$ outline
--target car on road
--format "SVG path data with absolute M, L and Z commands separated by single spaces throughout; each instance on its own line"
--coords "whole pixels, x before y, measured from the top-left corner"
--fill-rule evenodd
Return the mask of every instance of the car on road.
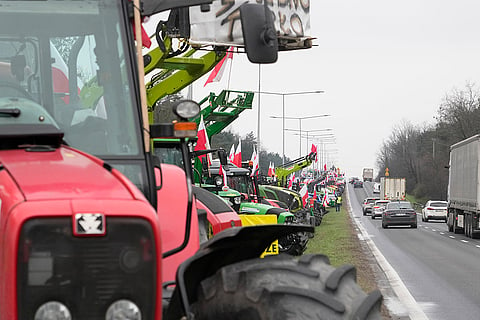
M 435 200 L 428 200 L 422 210 L 422 221 L 427 222 L 430 220 L 442 220 L 447 221 L 447 207 L 448 203 L 447 201 Z
M 371 215 L 372 209 L 372 208 L 376 200 L 380 200 L 379 199 L 378 197 L 369 197 L 365 198 L 362 204 L 362 207 L 363 215 L 367 215 L 369 212 Z
M 357 177 L 353 177 L 351 178 L 350 178 L 349 182 L 350 184 L 354 184 L 354 182 L 359 180 L 359 178 Z
M 353 183 L 354 187 L 355 188 L 363 188 L 363 182 L 359 180 L 357 180 Z
M 390 200 L 376 200 L 372 208 L 371 218 L 374 219 L 377 217 L 382 217 L 383 211 L 384 211 L 387 204 L 390 203 Z
M 373 193 L 380 193 L 380 183 L 376 182 L 373 184 Z
M 391 226 L 409 225 L 413 228 L 417 228 L 417 216 L 416 212 L 409 201 L 392 201 L 387 204 L 383 212 L 382 217 L 382 228 L 387 228 Z

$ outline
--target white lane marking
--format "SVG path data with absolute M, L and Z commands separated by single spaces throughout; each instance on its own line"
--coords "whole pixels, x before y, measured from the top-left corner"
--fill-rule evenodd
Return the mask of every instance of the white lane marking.
M 442 235 L 446 234 L 444 232 L 440 232 L 441 236 Z
M 476 245 L 477 248 L 480 248 L 480 245 Z
M 420 306 L 410 293 L 402 281 L 397 273 L 382 254 L 373 241 L 364 227 L 354 219 L 353 219 L 365 239 L 365 242 L 372 252 L 380 267 L 384 272 L 386 277 L 389 281 L 393 291 L 394 291 L 398 298 L 404 305 L 408 309 L 410 320 L 428 320 L 428 318 L 422 310 Z M 353 209 L 347 192 L 347 197 L 346 197 L 349 213 L 353 218 Z
M 433 232 L 436 232 L 436 229 L 432 229 Z
M 460 240 L 461 242 L 468 243 L 470 241 L 464 240 Z
M 455 237 L 450 235 L 449 237 L 453 239 L 455 239 Z

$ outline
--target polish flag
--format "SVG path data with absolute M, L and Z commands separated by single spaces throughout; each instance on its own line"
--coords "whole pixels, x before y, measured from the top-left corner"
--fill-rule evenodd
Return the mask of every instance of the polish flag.
M 306 185 L 305 183 L 299 192 L 302 199 L 303 205 L 305 208 L 307 200 L 308 196 L 308 191 L 307 184 Z
M 267 175 L 270 177 L 274 176 L 273 175 L 272 162 L 270 162 L 269 165 L 269 167 Z
M 210 146 L 208 138 L 206 131 L 205 124 L 203 119 L 203 115 L 201 115 L 201 117 L 198 131 L 197 136 L 198 137 L 196 146 L 195 147 L 194 151 L 206 150 L 210 149 Z M 203 158 L 206 157 L 209 165 L 212 163 L 211 154 L 209 154 L 205 155 L 199 156 L 200 159 L 203 163 Z
M 311 153 L 315 152 L 315 162 L 318 161 L 317 154 L 317 147 L 313 144 L 312 143 L 311 149 Z
M 251 176 L 252 176 L 257 173 L 258 174 L 257 172 L 259 168 L 259 161 L 257 151 L 256 153 L 255 148 L 254 146 L 251 158 L 252 163 L 253 161 L 253 166 Z
M 230 162 L 234 163 L 235 149 L 234 144 L 232 144 L 232 146 L 230 150 L 229 156 L 228 158 Z
M 327 196 L 327 192 L 325 191 L 323 199 L 322 204 L 324 207 L 328 207 Z
M 233 47 L 230 47 L 227 51 L 227 52 L 223 59 L 216 65 L 215 66 L 204 85 L 204 87 L 208 84 L 212 82 L 217 82 L 221 80 L 223 74 L 226 67 L 227 63 L 226 63 L 228 59 L 232 59 L 233 61 Z
M 290 176 L 290 178 L 288 182 L 288 189 L 292 189 L 294 180 L 295 180 L 295 173 L 292 173 Z
M 219 168 L 219 172 L 218 174 L 222 176 L 223 176 L 223 188 L 221 188 L 225 191 L 227 191 L 228 190 L 227 179 L 226 171 L 222 169 L 224 168 L 223 167 L 221 163 L 220 164 Z
M 234 157 L 232 162 L 238 167 L 240 168 L 242 167 L 242 163 L 241 146 L 241 140 L 239 140 L 239 143 L 234 154 Z

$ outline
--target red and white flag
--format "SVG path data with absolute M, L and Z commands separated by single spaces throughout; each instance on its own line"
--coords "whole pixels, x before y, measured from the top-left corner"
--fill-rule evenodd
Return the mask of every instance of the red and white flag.
M 223 167 L 221 163 L 220 162 L 219 171 L 219 176 L 220 174 L 223 178 L 223 188 L 221 189 L 225 190 L 228 190 L 227 179 L 226 171 L 222 169 L 224 168 Z
M 270 161 L 269 166 L 268 173 L 266 174 L 270 177 L 273 177 L 274 176 L 273 167 L 273 163 L 271 162 Z
M 213 82 L 217 82 L 221 80 L 223 74 L 226 67 L 227 63 L 226 63 L 228 59 L 232 59 L 233 61 L 233 47 L 230 47 L 227 51 L 227 52 L 223 59 L 218 63 L 215 66 L 204 85 L 204 87 L 209 83 Z
M 303 204 L 304 208 L 306 206 L 306 202 L 308 197 L 308 191 L 307 184 L 304 184 L 300 191 L 299 192 L 302 199 Z
M 233 143 L 232 146 L 233 147 L 231 147 L 228 159 L 230 162 L 234 163 L 235 148 Z
M 313 144 L 312 143 L 311 152 L 315 152 L 315 162 L 319 161 L 318 160 L 317 153 L 317 146 Z
M 290 176 L 288 183 L 288 189 L 292 189 L 294 180 L 295 180 L 295 173 L 292 173 Z
M 256 153 L 255 148 L 254 146 L 251 158 L 251 160 L 253 164 L 251 175 L 252 177 L 258 171 L 259 167 L 259 161 L 257 151 Z
M 203 119 L 203 115 L 201 115 L 201 117 L 198 131 L 197 136 L 198 137 L 196 147 L 195 145 L 194 151 L 206 150 L 210 149 L 210 146 L 208 138 L 206 131 L 205 124 Z M 212 162 L 211 155 L 212 154 L 209 154 L 205 155 L 199 156 L 199 158 L 203 163 L 205 157 L 206 158 L 210 166 Z
M 237 146 L 236 150 L 234 154 L 234 158 L 232 162 L 238 167 L 240 168 L 242 167 L 242 163 L 241 146 L 241 140 L 239 140 L 239 144 Z
M 323 206 L 326 207 L 328 206 L 327 197 L 327 192 L 325 191 L 322 203 Z

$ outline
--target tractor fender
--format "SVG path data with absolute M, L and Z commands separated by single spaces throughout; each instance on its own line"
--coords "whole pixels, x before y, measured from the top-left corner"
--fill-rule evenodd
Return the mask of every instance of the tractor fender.
M 264 250 L 275 240 L 292 233 L 305 232 L 314 232 L 314 227 L 306 225 L 280 225 L 260 225 L 226 229 L 213 237 L 202 245 L 195 255 L 188 259 L 179 266 L 176 276 L 176 285 L 168 309 L 164 315 L 166 319 L 179 319 L 190 314 L 190 307 L 197 299 L 197 289 L 201 281 L 211 276 L 224 266 L 246 260 L 260 257 Z

